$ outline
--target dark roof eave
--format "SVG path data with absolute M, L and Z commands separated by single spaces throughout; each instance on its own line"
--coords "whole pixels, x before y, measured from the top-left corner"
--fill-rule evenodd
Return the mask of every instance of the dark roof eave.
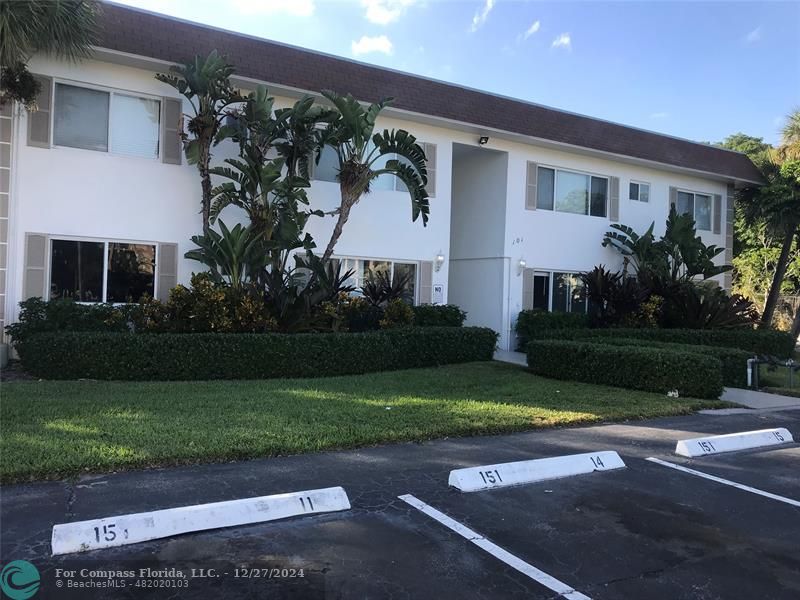
M 173 63 L 186 61 L 196 55 L 217 49 L 237 67 L 237 75 L 299 90 L 332 89 L 342 93 L 351 93 L 362 101 L 375 101 L 388 96 L 395 97 L 393 108 L 409 112 L 571 146 L 712 174 L 738 182 L 763 183 L 762 175 L 746 155 L 711 146 L 562 111 L 518 100 L 360 63 L 114 4 L 104 3 L 101 19 L 102 48 Z

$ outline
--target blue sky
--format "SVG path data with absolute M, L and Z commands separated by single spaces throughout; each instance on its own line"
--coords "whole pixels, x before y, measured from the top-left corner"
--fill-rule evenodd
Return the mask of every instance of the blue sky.
M 738 130 L 776 143 L 784 116 L 800 105 L 800 2 L 642 2 L 477 0 L 119 0 L 123 3 L 223 28 L 502 94 L 621 123 L 700 141 L 717 141 Z

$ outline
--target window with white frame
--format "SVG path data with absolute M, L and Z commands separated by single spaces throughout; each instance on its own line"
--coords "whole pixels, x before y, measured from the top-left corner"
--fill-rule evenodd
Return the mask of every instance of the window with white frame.
M 587 309 L 585 287 L 578 273 L 562 272 L 535 271 L 533 278 L 533 309 L 557 312 L 586 313 Z
M 537 172 L 537 208 L 547 210 L 601 217 L 605 217 L 607 212 L 609 178 L 548 167 L 539 166 Z
M 650 192 L 650 184 L 648 183 L 633 181 L 629 181 L 629 199 L 631 200 L 643 202 L 649 202 Z
M 115 303 L 138 302 L 145 295 L 154 296 L 156 246 L 152 244 L 109 241 L 62 239 L 51 240 L 50 257 L 50 299 L 67 298 L 82 302 L 108 302 Z
M 712 219 L 712 196 L 708 194 L 702 194 L 678 190 L 677 195 L 676 211 L 679 213 L 692 215 L 695 221 L 697 230 L 711 231 Z
M 410 304 L 415 304 L 416 300 L 418 264 L 414 262 L 395 261 L 344 257 L 336 257 L 331 260 L 337 265 L 341 265 L 341 274 L 352 271 L 351 277 L 346 281 L 346 285 L 356 288 L 356 294 L 360 293 L 360 288 L 368 281 L 375 278 L 378 273 L 384 273 L 393 281 L 401 276 L 408 276 L 408 281 L 403 299 Z
M 83 87 L 62 83 L 55 83 L 53 145 L 62 146 L 156 159 L 159 155 L 161 101 L 155 99 L 119 92 Z

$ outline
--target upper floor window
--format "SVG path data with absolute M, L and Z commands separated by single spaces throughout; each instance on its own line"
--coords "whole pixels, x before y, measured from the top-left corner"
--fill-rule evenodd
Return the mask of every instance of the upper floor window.
M 643 202 L 649 202 L 650 190 L 650 184 L 640 182 L 630 181 L 629 186 L 629 199 L 631 200 Z
M 677 191 L 676 211 L 680 213 L 692 215 L 695 221 L 697 230 L 711 231 L 712 217 L 712 199 L 711 195 L 681 191 Z
M 608 187 L 609 181 L 607 177 L 602 177 L 546 167 L 538 167 L 537 176 L 537 208 L 541 209 L 602 217 L 607 216 Z
M 53 142 L 57 146 L 65 146 L 156 159 L 159 155 L 160 119 L 161 104 L 158 100 L 121 93 L 81 87 L 56 82 L 55 89 Z
M 110 302 L 114 303 L 139 302 L 144 294 L 154 296 L 156 246 L 151 244 L 86 240 L 52 239 L 50 257 L 50 298 L 69 298 L 82 302 Z

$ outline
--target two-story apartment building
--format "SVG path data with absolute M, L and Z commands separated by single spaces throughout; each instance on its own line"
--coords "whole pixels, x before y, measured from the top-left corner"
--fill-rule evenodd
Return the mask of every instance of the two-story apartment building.
M 759 171 L 742 154 L 525 102 L 119 6 L 107 4 L 102 15 L 102 40 L 91 59 L 74 64 L 37 55 L 28 66 L 44 83 L 37 113 L 5 105 L 0 120 L 0 315 L 3 326 L 17 319 L 19 301 L 32 296 L 71 296 L 87 302 L 118 301 L 147 292 L 164 299 L 173 285 L 186 282 L 200 265 L 182 257 L 201 228 L 198 174 L 182 157 L 176 126 L 182 105 L 175 91 L 153 77 L 173 65 L 217 48 L 236 68 L 235 82 L 245 89 L 263 82 L 282 107 L 303 95 L 329 88 L 367 101 L 395 97 L 377 126 L 408 129 L 424 144 L 429 158 L 431 212 L 429 226 L 411 222 L 408 195 L 392 180 L 381 182 L 355 209 L 335 252 L 362 279 L 372 268 L 412 272 L 416 302 L 456 303 L 469 312 L 468 323 L 489 326 L 501 333 L 500 347 L 511 347 L 513 320 L 522 308 L 575 311 L 586 310 L 576 274 L 600 263 L 619 267 L 620 257 L 600 243 L 613 221 L 644 229 L 653 221 L 661 232 L 671 204 L 694 215 L 702 238 L 727 249 L 721 260 L 731 260 L 734 187 L 760 181 Z M 315 207 L 330 211 L 339 199 L 334 167 L 325 155 L 316 170 L 310 196 Z M 308 228 L 320 247 L 327 243 L 335 219 L 313 218 Z M 228 224 L 242 217 L 231 209 L 222 216 Z

